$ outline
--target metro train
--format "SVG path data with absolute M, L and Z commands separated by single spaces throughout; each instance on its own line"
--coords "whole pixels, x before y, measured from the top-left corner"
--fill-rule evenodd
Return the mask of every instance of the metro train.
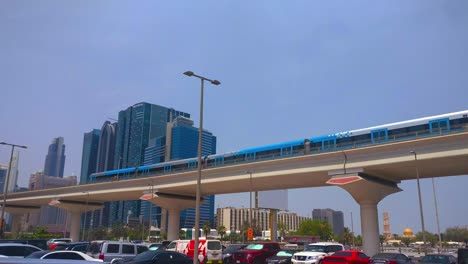
M 354 130 L 315 137 L 269 145 L 244 149 L 239 151 L 221 154 L 216 154 L 203 157 L 202 162 L 202 168 L 209 168 L 274 159 L 342 150 L 390 142 L 406 140 L 423 137 L 428 137 L 443 134 L 464 131 L 468 131 L 468 110 L 463 111 L 405 121 L 361 129 Z M 90 181 L 91 183 L 132 178 L 168 174 L 184 171 L 197 170 L 198 160 L 196 157 L 187 159 L 171 161 L 167 162 L 95 173 L 90 175 Z

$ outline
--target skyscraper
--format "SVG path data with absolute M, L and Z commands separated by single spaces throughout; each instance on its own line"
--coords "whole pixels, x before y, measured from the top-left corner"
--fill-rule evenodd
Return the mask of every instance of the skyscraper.
M 81 167 L 80 184 L 87 184 L 89 175 L 96 172 L 96 167 L 98 148 L 101 131 L 97 129 L 93 129 L 93 130 L 89 132 L 84 134 L 83 144 L 82 159 Z
M 331 209 L 327 208 L 328 209 L 314 209 L 312 213 L 313 219 L 316 220 L 325 221 L 329 223 L 332 226 L 334 234 L 337 235 L 341 234 L 344 230 L 344 219 L 343 212 L 341 211 L 335 211 Z
M 183 116 L 178 116 L 171 122 L 167 126 L 166 136 L 160 137 L 153 141 L 153 145 L 148 146 L 145 151 L 145 165 L 152 164 L 165 161 L 183 159 L 197 157 L 198 151 L 198 139 L 199 129 L 193 126 L 193 121 Z M 204 197 L 205 202 L 200 207 L 200 223 L 208 221 L 213 228 L 214 224 L 214 207 L 215 201 L 214 195 Z M 203 156 L 214 154 L 216 153 L 216 138 L 211 132 L 204 130 L 202 135 L 203 139 L 202 152 Z M 195 221 L 195 208 L 190 208 L 181 211 L 180 216 L 180 228 L 193 228 Z M 148 219 L 151 204 L 145 201 L 141 203 L 141 213 L 145 219 Z M 161 222 L 161 216 L 158 214 L 160 210 L 157 206 L 153 205 L 153 215 L 152 219 L 156 218 L 159 224 Z
M 117 123 L 112 123 L 108 121 L 105 121 L 101 129 L 101 134 L 99 138 L 99 144 L 97 152 L 95 172 L 101 172 L 110 170 L 114 169 L 114 164 L 115 144 Z M 109 226 L 109 218 L 111 203 L 109 202 L 104 203 L 104 208 L 88 213 L 87 219 L 89 219 L 89 223 L 86 223 L 87 228 L 90 224 L 93 228 L 101 226 Z
M 114 164 L 115 144 L 117 123 L 112 124 L 108 121 L 105 121 L 101 129 L 101 135 L 99 139 L 99 145 L 97 153 L 97 163 L 96 172 L 101 172 L 110 170 L 114 169 Z
M 151 140 L 166 135 L 166 131 L 167 123 L 172 121 L 176 116 L 183 116 L 188 118 L 191 116 L 187 113 L 157 105 L 141 102 L 119 112 L 116 136 L 116 140 L 114 160 L 114 169 L 133 167 L 143 165 L 145 150 Z M 140 201 L 126 201 L 113 203 L 112 202 L 110 226 L 115 219 L 125 222 L 128 211 L 132 211 L 132 216 L 138 217 L 140 213 Z
M 49 146 L 48 153 L 46 157 L 44 169 L 44 175 L 55 177 L 63 177 L 65 162 L 65 152 L 64 137 L 59 137 L 53 139 L 51 144 Z
M 125 110 L 119 112 L 119 117 L 116 136 L 116 145 L 114 161 L 114 169 L 133 167 L 143 165 L 145 148 L 148 146 L 150 140 L 166 135 L 167 123 L 172 121 L 176 116 L 182 116 L 190 118 L 190 114 L 157 105 L 142 102 L 130 107 Z

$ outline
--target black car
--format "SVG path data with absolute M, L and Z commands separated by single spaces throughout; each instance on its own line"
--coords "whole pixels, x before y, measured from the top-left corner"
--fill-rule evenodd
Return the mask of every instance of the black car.
M 125 261 L 121 262 L 114 262 L 112 263 L 137 264 L 192 264 L 193 260 L 187 256 L 183 254 L 177 252 L 171 251 L 155 250 L 157 251 L 147 251 L 137 255 L 136 257 L 130 260 Z
M 451 255 L 439 254 L 429 254 L 419 259 L 419 263 L 428 264 L 457 264 L 457 258 Z
M 222 252 L 223 256 L 223 264 L 232 264 L 233 262 L 232 254 L 236 251 L 244 248 L 248 245 L 244 244 L 232 244 L 234 245 L 230 245 L 224 249 L 223 250 Z
M 410 258 L 403 254 L 399 253 L 379 253 L 375 255 L 369 260 L 369 264 L 414 264 L 414 262 Z
M 266 259 L 266 263 L 269 264 L 289 264 L 291 263 L 291 259 L 294 253 L 299 252 L 299 250 L 293 249 L 285 249 L 280 251 L 274 256 L 270 257 Z
M 73 242 L 69 243 L 57 244 L 57 246 L 53 249 L 54 251 L 61 250 L 68 250 L 79 251 L 85 253 L 86 253 L 87 247 L 89 246 L 89 242 Z

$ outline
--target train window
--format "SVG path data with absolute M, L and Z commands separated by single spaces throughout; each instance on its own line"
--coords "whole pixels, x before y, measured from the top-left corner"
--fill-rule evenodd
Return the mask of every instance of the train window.
M 379 142 L 386 141 L 388 138 L 388 130 L 386 129 L 379 129 L 381 130 L 377 130 L 371 131 L 371 140 L 374 142 Z
M 441 119 L 437 120 L 429 121 L 429 127 L 430 133 L 441 133 L 446 132 L 450 130 L 449 122 L 448 118 L 444 118 L 446 119 Z

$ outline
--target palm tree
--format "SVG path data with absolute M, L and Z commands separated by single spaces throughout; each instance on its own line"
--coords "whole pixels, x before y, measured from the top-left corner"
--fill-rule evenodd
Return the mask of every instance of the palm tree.
M 224 236 L 226 233 L 226 229 L 225 227 L 221 225 L 222 226 L 218 226 L 217 230 L 219 235 L 221 236 L 221 241 L 222 241 Z
M 210 224 L 208 221 L 205 221 L 202 228 L 204 235 L 205 233 L 205 237 L 209 238 L 208 237 L 210 234 L 211 229 Z

